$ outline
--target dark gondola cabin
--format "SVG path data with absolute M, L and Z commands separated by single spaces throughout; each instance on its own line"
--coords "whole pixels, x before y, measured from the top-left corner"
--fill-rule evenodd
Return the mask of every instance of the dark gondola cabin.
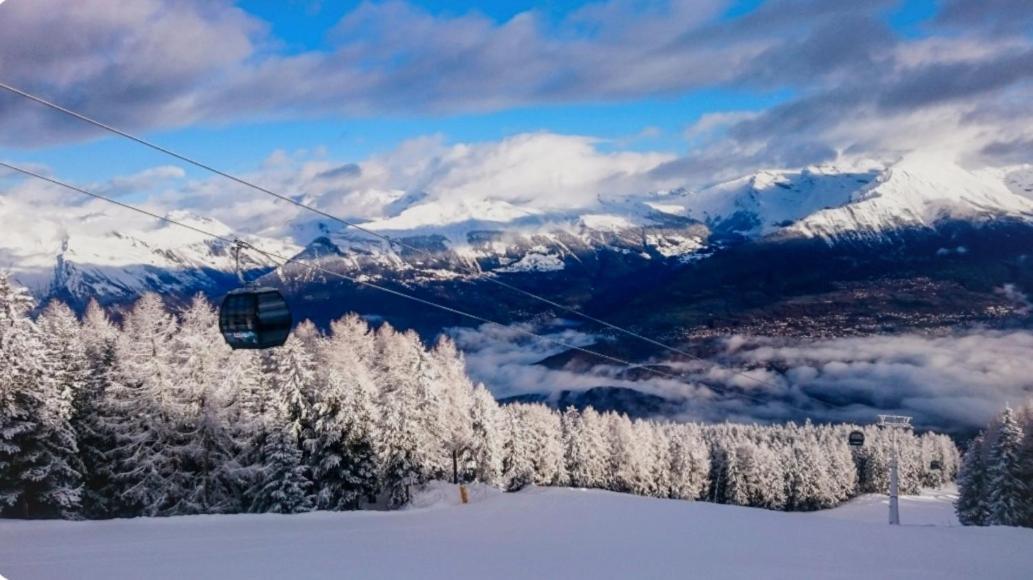
M 234 349 L 263 349 L 282 346 L 289 335 L 293 320 L 288 305 L 280 292 L 273 288 L 243 288 L 232 291 L 226 295 L 221 304 L 219 320 L 220 330 L 228 345 Z
M 860 431 L 854 431 L 849 434 L 848 440 L 849 446 L 863 446 L 865 441 L 864 433 Z

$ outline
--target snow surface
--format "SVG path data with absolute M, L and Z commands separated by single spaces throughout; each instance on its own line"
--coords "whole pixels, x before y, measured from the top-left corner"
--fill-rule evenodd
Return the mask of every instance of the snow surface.
M 456 489 L 440 483 L 415 499 L 419 506 L 399 512 L 312 513 L 292 516 L 274 515 L 197 516 L 96 522 L 0 521 L 0 573 L 14 580 L 61 578 L 93 579 L 270 578 L 595 578 L 795 578 L 918 578 L 1029 578 L 1033 565 L 1033 530 L 1014 528 L 973 528 L 956 526 L 948 492 L 902 499 L 900 528 L 887 526 L 884 496 L 865 496 L 834 510 L 807 514 L 638 497 L 593 490 L 533 488 L 512 495 L 477 490 L 470 505 L 458 505 Z

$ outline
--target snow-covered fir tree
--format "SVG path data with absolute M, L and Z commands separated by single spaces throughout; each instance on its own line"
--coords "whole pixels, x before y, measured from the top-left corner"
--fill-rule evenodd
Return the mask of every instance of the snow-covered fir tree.
M 957 479 L 959 494 L 955 507 L 959 521 L 964 525 L 988 525 L 990 520 L 987 473 L 984 455 L 984 435 L 982 433 L 970 443 L 965 455 Z
M 1033 527 L 1033 435 L 1033 400 L 1017 408 L 1008 407 L 988 425 L 986 429 L 969 444 L 957 475 L 959 496 L 955 505 L 959 521 L 966 525 L 1003 525 Z
M 105 394 L 104 429 L 112 434 L 114 445 L 108 452 L 107 466 L 112 515 L 161 515 L 186 491 L 184 487 L 192 484 L 182 476 L 176 459 L 185 440 L 176 433 L 184 402 L 177 400 L 179 392 L 174 386 L 172 342 L 178 328 L 175 317 L 167 311 L 160 297 L 155 294 L 145 294 L 126 316 L 116 344 L 116 366 Z
M 312 396 L 310 390 L 314 385 L 315 365 L 301 337 L 291 336 L 281 349 L 274 350 L 270 357 L 273 376 L 270 382 L 269 404 L 264 415 L 265 440 L 258 452 L 261 467 L 256 476 L 256 481 L 250 491 L 250 510 L 261 512 L 292 513 L 311 510 L 314 502 L 310 469 L 303 450 L 304 441 L 311 436 Z
M 0 274 L 0 509 L 4 514 L 23 517 L 74 516 L 79 510 L 81 498 L 81 471 L 78 467 L 77 442 L 70 424 L 73 394 L 82 378 L 75 365 L 83 361 L 73 358 L 74 345 L 64 349 L 63 341 L 77 341 L 74 318 L 68 328 L 63 327 L 58 306 L 54 306 L 47 318 L 50 327 L 61 332 L 63 338 L 45 339 L 43 331 L 28 315 L 34 303 L 26 291 L 13 285 L 6 276 Z
M 428 416 L 421 404 L 420 376 L 421 372 L 421 356 L 414 346 L 419 342 L 413 333 L 399 333 L 386 323 L 376 333 L 375 338 L 377 346 L 374 367 L 374 377 L 379 386 L 379 397 L 380 417 L 382 482 L 387 501 L 391 506 L 399 506 L 409 502 L 412 487 L 425 482 L 430 468 L 426 460 L 426 449 L 429 444 L 426 426 L 421 424 L 421 419 Z
M 379 490 L 377 412 L 375 404 L 376 388 L 370 370 L 371 353 L 365 352 L 371 341 L 369 330 L 365 323 L 353 315 L 334 323 L 332 335 L 319 341 L 316 345 L 325 364 L 320 365 L 319 387 L 314 395 L 312 434 L 308 444 L 316 486 L 316 508 L 338 510 L 359 508 L 363 502 L 374 502 Z
M 1020 462 L 1023 436 L 1022 428 L 1017 421 L 1013 410 L 1008 406 L 1001 415 L 995 439 L 990 447 L 988 476 L 989 494 L 989 522 L 993 525 L 1021 525 L 1025 519 L 1025 512 L 1030 507 L 1024 504 L 1028 499 L 1030 482 L 1023 479 L 1022 466 Z
M 95 518 L 111 516 L 110 478 L 109 451 L 115 447 L 115 438 L 109 427 L 113 422 L 108 414 L 111 409 L 105 402 L 108 390 L 115 372 L 117 359 L 116 346 L 118 331 L 111 322 L 107 314 L 96 301 L 90 301 L 83 318 L 80 334 L 87 363 L 86 376 L 81 389 L 77 393 L 73 401 L 72 425 L 76 435 L 83 478 L 83 490 L 82 507 L 84 516 Z
M 175 434 L 179 440 L 175 448 L 180 473 L 189 483 L 183 483 L 183 491 L 168 508 L 168 513 L 181 514 L 238 512 L 235 490 L 241 481 L 241 473 L 235 461 L 239 452 L 229 419 L 236 415 L 232 407 L 237 401 L 225 388 L 228 382 L 225 374 L 230 350 L 218 335 L 210 331 L 217 325 L 217 316 L 211 304 L 199 294 L 180 316 L 180 324 L 172 345 L 172 395 L 180 404 L 172 420 L 175 424 Z

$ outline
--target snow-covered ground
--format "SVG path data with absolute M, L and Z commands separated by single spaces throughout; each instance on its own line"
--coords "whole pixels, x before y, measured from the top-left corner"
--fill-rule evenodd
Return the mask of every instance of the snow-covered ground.
M 962 528 L 953 519 L 949 492 L 902 499 L 902 527 L 887 526 L 885 497 L 868 495 L 837 509 L 812 514 L 788 513 L 570 489 L 531 489 L 513 495 L 474 490 L 469 506 L 453 505 L 455 494 L 439 487 L 418 499 L 419 507 L 397 512 L 317 513 L 290 516 L 268 515 L 202 516 L 96 522 L 0 521 L 0 573 L 12 580 L 55 578 L 177 578 L 357 578 L 637 578 L 910 578 L 1030 578 L 1033 571 L 1033 530 L 1012 528 Z

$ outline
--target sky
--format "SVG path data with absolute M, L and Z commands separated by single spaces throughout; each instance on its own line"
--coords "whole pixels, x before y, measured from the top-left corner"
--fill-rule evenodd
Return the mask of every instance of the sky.
M 260 0 L 137 0 L 130 5 L 104 0 L 10 0 L 0 5 L 0 80 L 226 169 L 282 183 L 295 196 L 314 186 L 300 176 L 314 167 L 370 167 L 392 172 L 358 184 L 336 183 L 333 190 L 345 200 L 358 189 L 396 191 L 430 185 L 455 159 L 490 150 L 502 157 L 498 165 L 533 173 L 544 159 L 577 157 L 564 180 L 612 179 L 613 175 L 577 174 L 619 155 L 638 156 L 628 188 L 696 187 L 763 168 L 798 167 L 859 156 L 887 159 L 922 148 L 946 149 L 970 163 L 1003 164 L 1026 160 L 1033 141 L 1033 4 L 1025 0 L 868 0 L 857 2 L 814 0 L 618 0 L 544 2 Z M 0 158 L 44 167 L 57 176 L 84 184 L 105 184 L 178 163 L 15 96 L 0 93 Z M 125 193 L 137 199 L 196 188 L 200 173 L 184 166 L 181 179 Z M 553 203 L 563 191 L 532 192 Z M 459 189 L 472 192 L 486 178 Z M 538 138 L 535 148 L 514 146 Z

